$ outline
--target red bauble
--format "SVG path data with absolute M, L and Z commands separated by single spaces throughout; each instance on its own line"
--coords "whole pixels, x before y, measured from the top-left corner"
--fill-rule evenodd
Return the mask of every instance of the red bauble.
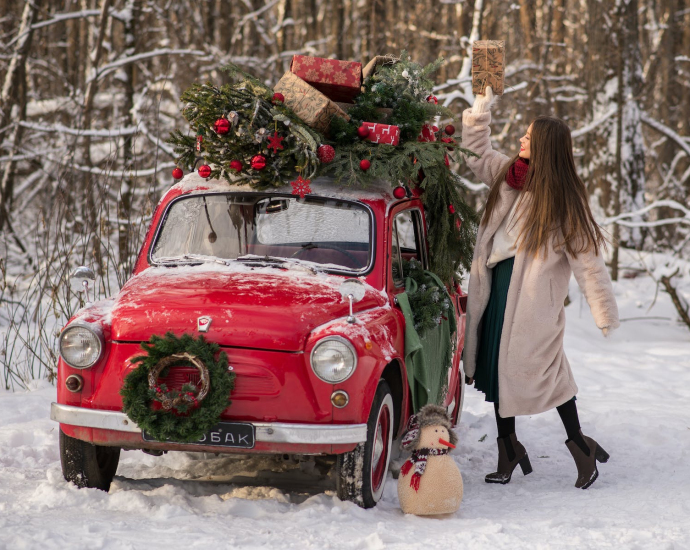
M 208 178 L 211 174 L 211 170 L 210 166 L 206 165 L 199 166 L 198 173 L 202 178 Z
M 455 133 L 455 127 L 452 125 L 450 124 L 446 126 L 444 130 L 447 135 L 450 136 L 454 135 Z
M 228 133 L 230 129 L 230 125 L 229 121 L 225 118 L 220 118 L 215 121 L 214 126 L 214 131 L 219 135 L 223 135 Z
M 324 164 L 330 163 L 334 160 L 335 156 L 335 150 L 332 146 L 328 145 L 322 145 L 318 148 L 317 153 L 320 161 Z
M 251 160 L 251 167 L 255 170 L 259 171 L 264 169 L 266 165 L 266 158 L 262 155 L 255 155 Z
M 272 101 L 274 104 L 279 103 L 284 103 L 285 99 L 283 94 L 278 92 L 275 92 L 272 98 Z
M 178 167 L 177 167 L 172 171 L 172 175 L 174 179 L 181 179 L 184 175 L 183 171 Z
M 393 194 L 396 199 L 402 199 L 406 197 L 407 195 L 405 188 L 402 186 L 398 186 L 393 190 Z
M 370 133 L 370 129 L 368 126 L 362 125 L 358 128 L 357 132 L 360 138 L 364 139 L 368 137 Z
M 455 214 L 455 209 L 453 205 L 454 204 L 450 204 L 448 207 L 451 214 Z
M 433 104 L 438 104 L 438 98 L 437 100 L 436 96 L 430 95 L 427 97 L 427 101 L 430 102 L 435 103 Z
M 366 171 L 370 168 L 371 164 L 370 160 L 364 159 L 360 161 L 360 168 L 361 170 Z
M 241 162 L 237 160 L 232 160 L 234 161 L 231 161 L 229 166 L 231 170 L 236 170 L 234 171 L 239 172 L 242 170 L 243 166 Z

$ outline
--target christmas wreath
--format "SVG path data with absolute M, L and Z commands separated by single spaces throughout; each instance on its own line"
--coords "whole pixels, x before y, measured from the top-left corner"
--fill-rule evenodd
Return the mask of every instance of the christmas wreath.
M 234 386 L 235 374 L 228 370 L 228 357 L 217 344 L 208 342 L 201 336 L 197 338 L 185 333 L 179 338 L 169 331 L 163 337 L 154 335 L 140 346 L 147 354 L 132 358 L 132 363 L 140 365 L 126 377 L 120 393 L 123 400 L 123 410 L 142 430 L 155 439 L 161 441 L 194 442 L 200 438 L 219 421 L 220 416 L 230 403 L 229 395 Z M 199 372 L 199 384 L 186 383 L 178 390 L 159 382 L 159 378 L 167 376 L 171 368 L 182 365 L 195 367 Z
M 232 65 L 226 68 L 235 82 L 219 87 L 208 84 L 195 84 L 182 94 L 183 112 L 193 133 L 187 136 L 176 130 L 167 141 L 174 146 L 178 164 L 194 170 L 201 161 L 198 171 L 202 177 L 224 178 L 231 184 L 248 184 L 257 188 L 278 187 L 290 180 L 295 194 L 302 198 L 310 192 L 310 178 L 323 175 L 332 177 L 335 184 L 365 186 L 380 178 L 421 196 L 427 214 L 431 270 L 449 285 L 462 270 L 469 270 L 476 231 L 477 215 L 460 194 L 461 178 L 449 168 L 455 152 L 474 154 L 456 144 L 454 125 L 448 124 L 441 130 L 428 122 L 435 117 L 451 117 L 453 113 L 440 105 L 432 93 L 434 83 L 430 77 L 443 63 L 442 58 L 424 67 L 415 63 L 404 50 L 398 58 L 384 58 L 363 81 L 360 93 L 348 104 L 331 102 L 328 107 L 334 114 L 324 131 L 321 118 L 308 124 L 286 105 L 288 98 Z M 400 137 L 392 143 L 378 142 L 368 136 L 378 124 L 385 124 Z M 292 84 L 301 85 L 299 97 L 312 89 L 292 75 Z M 283 87 L 278 87 L 288 95 L 295 88 Z M 181 177 L 182 171 L 177 167 L 174 177 Z M 306 117 L 311 113 L 308 109 L 301 115 Z

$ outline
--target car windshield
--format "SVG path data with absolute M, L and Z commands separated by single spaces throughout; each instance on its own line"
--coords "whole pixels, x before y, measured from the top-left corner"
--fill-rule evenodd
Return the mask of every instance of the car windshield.
M 152 262 L 162 264 L 170 263 L 236 260 L 251 263 L 311 263 L 306 265 L 320 264 L 322 269 L 364 271 L 370 265 L 372 222 L 369 210 L 359 203 L 308 196 L 304 198 L 272 194 L 207 194 L 184 197 L 173 202 L 162 222 L 151 256 Z

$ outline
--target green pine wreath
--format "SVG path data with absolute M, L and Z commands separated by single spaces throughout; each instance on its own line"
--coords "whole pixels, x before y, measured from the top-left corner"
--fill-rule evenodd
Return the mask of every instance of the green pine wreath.
M 228 370 L 228 359 L 225 352 L 221 352 L 218 344 L 206 341 L 202 335 L 196 338 L 188 334 L 177 337 L 169 331 L 163 337 L 154 335 L 140 346 L 147 354 L 132 358 L 132 364 L 141 363 L 126 378 L 120 393 L 123 400 L 123 412 L 150 436 L 159 441 L 195 442 L 218 422 L 222 413 L 231 403 L 229 396 L 234 386 L 235 374 Z M 149 376 L 161 363 L 166 365 L 160 373 L 165 377 L 171 368 L 191 362 L 187 359 L 174 360 L 171 356 L 179 354 L 189 356 L 202 363 L 208 371 L 209 385 L 208 392 L 195 409 L 184 402 L 185 395 L 190 395 L 189 401 L 197 405 L 193 387 L 185 386 L 182 393 L 169 390 L 163 385 L 154 388 L 150 387 Z M 151 407 L 155 401 L 159 401 L 163 399 L 178 397 L 181 404 L 167 410 L 163 409 L 155 410 Z

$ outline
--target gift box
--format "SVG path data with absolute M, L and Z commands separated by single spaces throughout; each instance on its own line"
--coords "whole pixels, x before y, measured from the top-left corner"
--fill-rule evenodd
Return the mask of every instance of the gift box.
M 343 102 L 349 102 L 361 93 L 362 75 L 362 63 L 307 56 L 294 55 L 291 64 L 290 71 L 334 101 Z
M 350 117 L 330 99 L 293 73 L 288 70 L 274 88 L 274 92 L 284 94 L 284 104 L 290 109 L 308 125 L 326 135 L 332 118 L 338 116 L 348 121 Z
M 378 123 L 363 122 L 362 125 L 367 127 L 370 131 L 368 135 L 365 139 L 368 141 L 379 144 L 379 143 L 383 143 L 395 146 L 398 145 L 400 134 L 400 128 L 397 126 Z
M 436 133 L 438 130 L 438 128 L 429 124 L 425 124 L 422 128 L 419 136 L 418 137 L 418 142 L 436 142 Z
M 475 41 L 473 45 L 472 74 L 472 90 L 473 94 L 484 94 L 484 90 L 486 86 L 491 86 L 494 94 L 499 95 L 503 94 L 504 86 L 505 52 L 505 41 L 489 40 Z

